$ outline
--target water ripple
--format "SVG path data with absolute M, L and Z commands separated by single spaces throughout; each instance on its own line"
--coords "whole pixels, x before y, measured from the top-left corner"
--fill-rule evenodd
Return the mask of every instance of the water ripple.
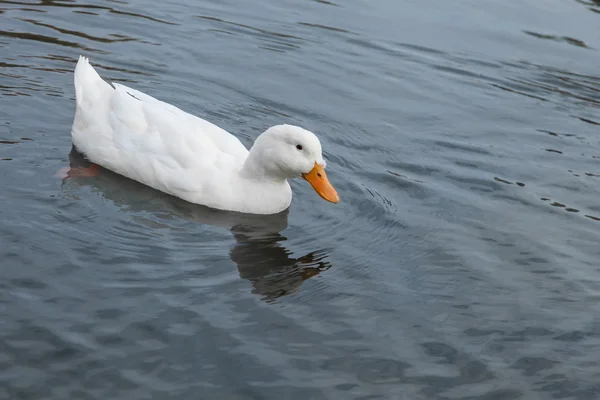
M 230 32 L 234 33 L 249 34 L 265 40 L 271 43 L 284 46 L 285 48 L 292 49 L 299 49 L 301 43 L 308 40 L 298 36 L 259 28 L 248 25 L 225 20 L 217 17 L 211 16 L 197 15 L 196 18 L 216 23 L 230 27 Z
M 0 36 L 8 37 L 47 43 L 68 47 L 75 48 L 83 50 L 100 54 L 107 54 L 104 51 L 88 47 L 75 42 L 71 42 L 60 39 L 56 37 L 49 36 L 38 34 L 26 32 L 4 31 L 0 30 Z
M 101 10 L 116 14 L 125 16 L 145 19 L 154 22 L 170 25 L 177 25 L 179 24 L 162 19 L 142 14 L 138 12 L 125 11 L 102 5 L 92 4 L 84 4 L 73 2 L 65 2 L 41 0 L 37 3 L 30 3 L 11 0 L 1 0 L 0 4 L 46 7 L 51 7 L 74 8 L 73 12 L 78 13 L 92 15 L 97 15 L 99 14 L 86 10 Z M 17 10 L 39 12 L 47 12 L 43 9 L 31 8 L 23 7 L 25 8 L 9 8 L 8 11 Z M 87 11 L 77 10 L 81 8 Z M 127 4 L 125 1 L 123 4 Z
M 593 67 L 598 64 L 597 2 L 557 2 L 550 8 L 540 2 L 437 3 L 431 8 L 417 2 L 344 2 L 314 1 L 214 2 L 181 0 L 146 4 L 138 0 L 99 1 L 1 0 L 0 67 L 0 261 L 4 278 L 0 283 L 0 398 L 284 398 L 353 398 L 502 399 L 548 397 L 591 399 L 599 396 L 596 349 L 600 346 L 598 244 L 600 153 L 597 131 L 600 77 Z M 74 101 L 72 73 L 78 54 L 91 52 L 106 79 L 134 81 L 139 89 L 205 117 L 236 134 L 248 145 L 270 124 L 291 123 L 308 127 L 321 138 L 331 180 L 343 199 L 338 205 L 325 204 L 305 181 L 293 180 L 294 202 L 288 213 L 256 218 L 194 206 L 103 170 L 99 176 L 60 180 L 53 175 L 69 162 L 76 167 L 81 160 L 69 153 Z
M 134 41 L 139 40 L 134 38 L 123 35 L 117 34 L 109 34 L 112 38 L 107 38 L 94 36 L 81 32 L 62 28 L 36 20 L 21 18 L 16 18 L 16 19 L 33 24 L 34 25 L 49 28 L 63 34 L 71 35 L 94 41 L 106 43 L 112 43 Z

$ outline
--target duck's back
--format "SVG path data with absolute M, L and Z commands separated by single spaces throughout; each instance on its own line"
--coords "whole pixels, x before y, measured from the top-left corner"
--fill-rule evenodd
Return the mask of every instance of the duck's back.
M 240 170 L 249 152 L 239 140 L 214 124 L 187 113 L 174 106 L 158 100 L 137 90 L 115 83 L 111 86 L 100 77 L 85 57 L 80 57 L 75 70 L 76 111 L 72 129 L 73 144 L 91 161 L 115 172 L 165 192 L 186 198 L 186 192 L 194 192 L 194 199 L 204 191 L 208 192 L 226 184 L 228 177 Z

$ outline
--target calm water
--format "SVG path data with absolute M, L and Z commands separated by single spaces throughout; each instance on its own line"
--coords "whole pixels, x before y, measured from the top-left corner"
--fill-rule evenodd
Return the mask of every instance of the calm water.
M 461 1 L 402 0 L 132 1 L 0 0 L 0 399 L 553 399 L 599 399 L 600 393 L 600 6 L 585 0 Z M 83 162 L 71 151 L 70 128 L 74 111 L 72 72 L 79 54 L 87 55 L 103 77 L 132 86 L 214 122 L 238 136 L 248 147 L 259 133 L 274 124 L 293 123 L 319 134 L 328 160 L 328 174 L 343 199 L 338 206 L 323 202 L 304 181 L 293 183 L 295 195 L 289 214 L 252 218 L 190 205 L 103 170 L 99 177 L 61 180 L 54 175 L 63 167 Z

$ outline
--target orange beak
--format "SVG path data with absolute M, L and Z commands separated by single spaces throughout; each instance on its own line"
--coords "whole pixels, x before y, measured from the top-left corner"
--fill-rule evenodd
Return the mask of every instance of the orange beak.
M 316 192 L 324 199 L 333 203 L 337 203 L 341 200 L 339 196 L 329 181 L 323 167 L 315 162 L 313 169 L 308 173 L 302 175 L 303 178 L 308 181 Z

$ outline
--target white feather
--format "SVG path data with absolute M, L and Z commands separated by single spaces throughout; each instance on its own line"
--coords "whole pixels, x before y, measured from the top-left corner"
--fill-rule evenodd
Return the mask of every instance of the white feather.
M 92 162 L 159 190 L 192 202 L 220 209 L 260 214 L 278 213 L 290 206 L 292 194 L 287 179 L 309 172 L 315 162 L 324 164 L 318 139 L 310 132 L 298 127 L 283 125 L 271 128 L 257 140 L 251 151 L 256 155 L 249 158 L 250 153 L 238 139 L 217 126 L 139 91 L 117 83 L 110 85 L 101 78 L 85 57 L 81 56 L 75 69 L 74 78 L 76 97 L 76 110 L 72 130 L 72 139 L 75 146 Z M 307 148 L 303 155 L 292 152 L 287 148 L 299 140 Z

